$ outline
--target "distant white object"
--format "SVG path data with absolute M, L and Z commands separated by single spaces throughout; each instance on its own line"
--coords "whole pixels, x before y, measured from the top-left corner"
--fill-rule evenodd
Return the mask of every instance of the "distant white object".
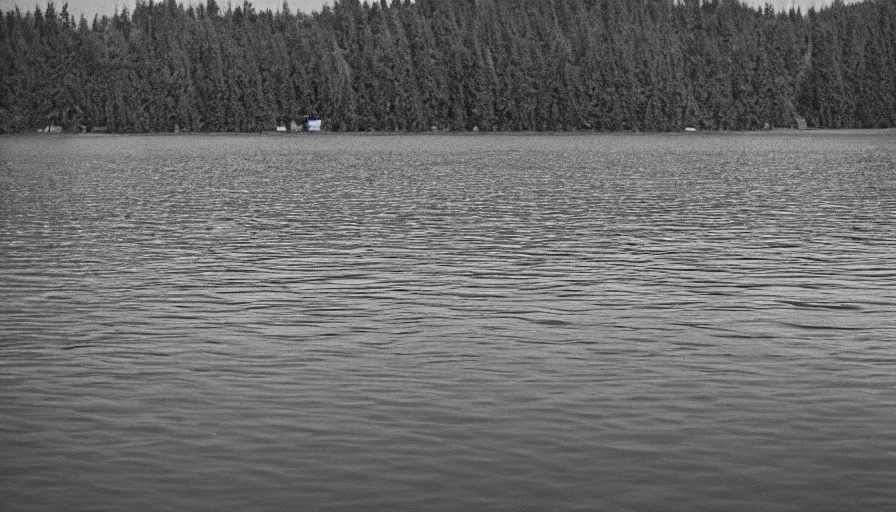
M 312 118 L 306 121 L 307 131 L 312 132 L 319 132 L 321 128 L 321 120 Z
M 286 132 L 287 130 L 286 126 L 277 126 L 276 129 L 277 132 Z
M 685 130 L 687 132 L 696 132 L 697 130 L 696 128 L 692 127 L 686 127 Z

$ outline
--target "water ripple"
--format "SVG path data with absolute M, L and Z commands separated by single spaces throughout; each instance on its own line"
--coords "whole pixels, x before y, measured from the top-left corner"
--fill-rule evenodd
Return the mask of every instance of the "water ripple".
M 892 349 L 896 339 L 896 141 L 890 132 L 771 133 L 767 134 L 552 136 L 196 136 L 9 138 L 0 141 L 0 433 L 3 443 L 0 509 L 20 510 L 105 508 L 175 510 L 363 509 L 624 510 L 813 509 L 883 510 L 896 501 L 896 381 Z

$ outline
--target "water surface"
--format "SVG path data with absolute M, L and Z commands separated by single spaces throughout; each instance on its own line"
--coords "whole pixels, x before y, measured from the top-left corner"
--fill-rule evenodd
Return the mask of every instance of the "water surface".
M 883 510 L 896 507 L 896 138 L 893 132 L 781 132 L 771 134 L 378 136 L 321 134 L 317 136 L 245 135 L 7 137 L 0 139 L 0 474 L 0 507 L 4 510 L 683 510 Z

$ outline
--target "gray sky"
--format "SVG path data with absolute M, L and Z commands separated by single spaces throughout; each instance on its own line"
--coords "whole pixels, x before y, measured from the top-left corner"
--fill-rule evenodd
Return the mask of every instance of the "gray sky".
M 126 6 L 130 9 L 134 6 L 136 0 L 68 0 L 69 12 L 75 15 L 84 14 L 90 19 L 95 14 L 112 14 L 116 6 L 120 8 Z M 829 4 L 831 0 L 745 0 L 748 4 L 760 6 L 770 2 L 777 10 L 782 6 L 789 7 L 794 4 L 807 8 L 812 5 L 819 7 Z M 0 0 L 0 10 L 7 11 L 18 5 L 23 10 L 33 10 L 35 5 L 46 6 L 47 0 Z M 290 7 L 293 11 L 318 11 L 324 3 L 332 3 L 332 0 L 288 0 Z M 283 0 L 255 0 L 251 2 L 257 10 L 264 10 L 269 8 L 276 11 L 282 6 Z M 199 4 L 200 0 L 178 0 L 178 3 Z M 54 0 L 58 9 L 66 0 Z M 241 5 L 243 0 L 230 0 L 235 5 Z M 227 4 L 227 0 L 217 0 L 219 4 L 223 6 Z M 859 0 L 846 0 L 846 3 L 851 3 Z

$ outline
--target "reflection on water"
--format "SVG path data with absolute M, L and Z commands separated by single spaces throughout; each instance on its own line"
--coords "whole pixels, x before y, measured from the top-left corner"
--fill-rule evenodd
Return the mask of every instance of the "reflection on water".
M 236 136 L 0 138 L 0 508 L 6 510 L 91 509 L 134 510 L 647 510 L 883 510 L 896 504 L 896 143 L 892 131 L 726 135 Z

